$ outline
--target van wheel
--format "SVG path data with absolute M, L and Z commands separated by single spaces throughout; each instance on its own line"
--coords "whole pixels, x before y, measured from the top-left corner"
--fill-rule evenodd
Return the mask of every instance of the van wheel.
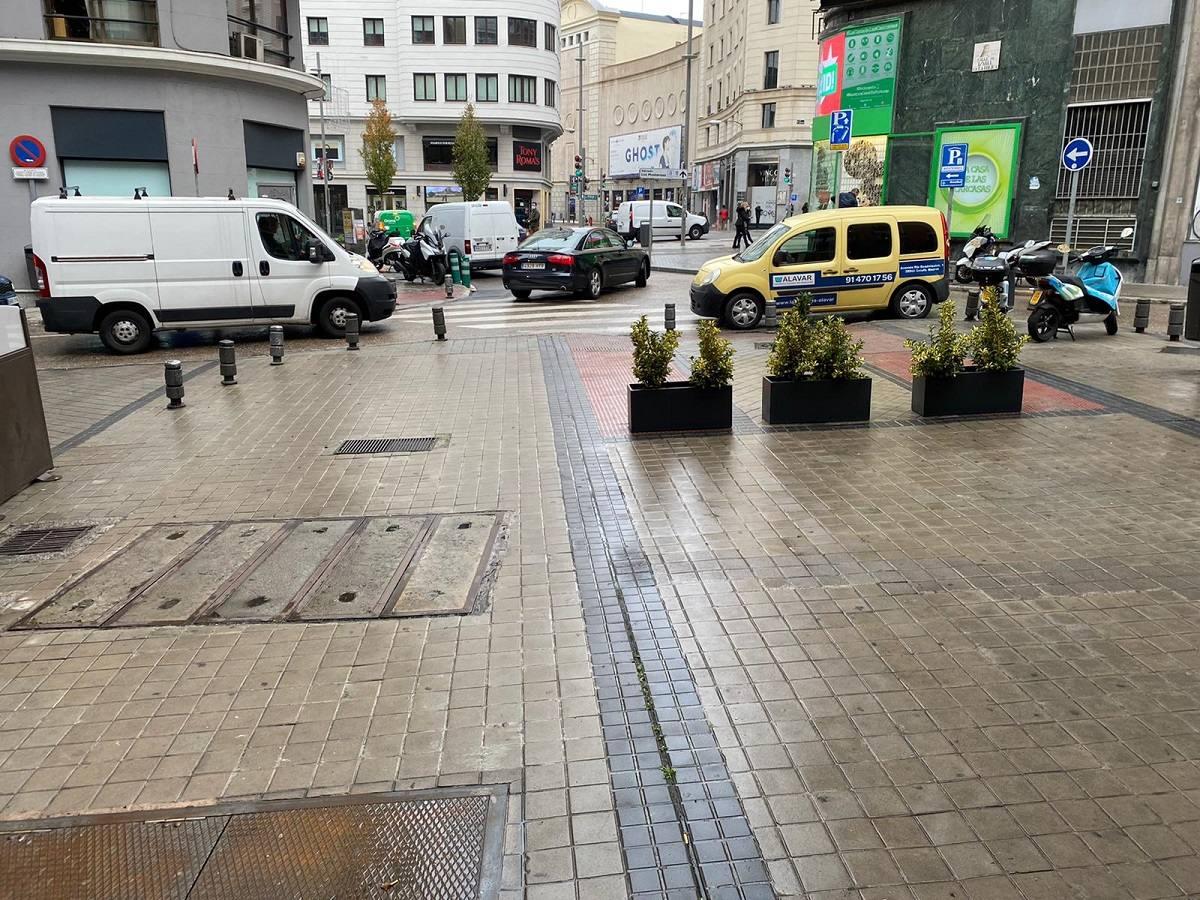
M 126 355 L 144 352 L 149 348 L 152 340 L 152 329 L 148 318 L 141 312 L 129 309 L 121 309 L 109 313 L 101 320 L 99 331 L 102 342 L 112 352 Z
M 699 240 L 703 235 L 703 228 L 699 225 L 693 225 L 689 231 L 689 236 L 691 240 Z
M 351 313 L 362 315 L 355 301 L 345 297 L 333 297 L 323 302 L 321 306 L 317 318 L 317 325 L 320 331 L 327 337 L 336 338 L 345 337 L 346 316 Z
M 733 295 L 726 305 L 724 319 L 734 330 L 748 330 L 757 326 L 763 315 L 763 308 L 756 297 L 752 293 L 744 292 Z
M 933 304 L 933 297 L 928 288 L 918 284 L 912 284 L 899 289 L 893 296 L 890 303 L 890 307 L 894 316 L 905 319 L 920 319 L 927 316 Z
M 640 288 L 646 287 L 650 273 L 650 265 L 648 261 L 644 261 L 641 265 L 635 280 L 635 285 Z

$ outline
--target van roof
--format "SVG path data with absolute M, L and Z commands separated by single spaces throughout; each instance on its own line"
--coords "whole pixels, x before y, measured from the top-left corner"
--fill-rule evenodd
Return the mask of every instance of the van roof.
M 940 210 L 929 206 L 909 205 L 881 205 L 877 206 L 844 207 L 825 210 L 816 210 L 790 217 L 783 221 L 787 224 L 798 223 L 802 220 L 809 223 L 817 217 L 836 219 L 873 219 L 882 213 L 899 218 L 906 217 L 921 219 L 932 219 L 942 215 Z
M 117 210 L 124 209 L 198 207 L 239 204 L 252 204 L 257 207 L 276 208 L 283 211 L 290 211 L 296 209 L 294 205 L 284 201 L 268 198 L 237 198 L 233 200 L 223 197 L 152 197 L 135 200 L 131 198 L 115 197 L 69 197 L 65 199 L 47 196 L 38 198 L 31 204 L 35 208 L 47 208 L 67 210 L 84 208 Z

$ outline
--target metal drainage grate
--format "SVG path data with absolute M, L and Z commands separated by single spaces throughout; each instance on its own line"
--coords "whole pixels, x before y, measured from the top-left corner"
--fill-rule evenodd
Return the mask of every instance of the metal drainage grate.
M 51 553 L 64 551 L 77 540 L 92 529 L 91 525 L 68 527 L 32 529 L 24 530 L 14 535 L 0 545 L 0 557 L 13 557 Z
M 365 439 L 355 439 L 343 441 L 335 451 L 335 455 L 401 453 L 428 452 L 436 446 L 437 438 L 433 436 L 423 437 L 389 438 Z

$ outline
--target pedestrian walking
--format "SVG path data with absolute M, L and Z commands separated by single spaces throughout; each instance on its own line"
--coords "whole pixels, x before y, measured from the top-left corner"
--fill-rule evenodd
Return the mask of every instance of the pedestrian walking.
M 760 204 L 756 204 L 754 209 L 755 217 L 755 225 L 757 226 L 761 224 L 762 212 L 763 212 L 762 208 Z
M 735 229 L 735 237 L 733 245 L 734 250 L 739 249 L 743 244 L 748 247 L 752 242 L 749 229 L 750 223 L 750 211 L 747 203 L 741 202 L 736 210 Z
M 719 211 L 719 215 L 720 227 L 722 231 L 727 230 L 728 226 L 729 213 L 727 207 L 722 206 Z
M 527 229 L 529 234 L 533 234 L 540 229 L 541 221 L 541 214 L 536 202 L 533 202 L 527 215 Z

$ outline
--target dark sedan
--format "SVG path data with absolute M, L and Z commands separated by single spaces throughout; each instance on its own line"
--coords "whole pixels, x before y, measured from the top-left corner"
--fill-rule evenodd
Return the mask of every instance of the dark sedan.
M 563 227 L 540 230 L 503 258 L 503 284 L 519 300 L 529 299 L 532 290 L 570 291 L 581 297 L 598 297 L 604 288 L 632 281 L 639 287 L 645 286 L 650 272 L 649 257 L 645 250 L 631 246 L 615 232 L 603 227 Z

